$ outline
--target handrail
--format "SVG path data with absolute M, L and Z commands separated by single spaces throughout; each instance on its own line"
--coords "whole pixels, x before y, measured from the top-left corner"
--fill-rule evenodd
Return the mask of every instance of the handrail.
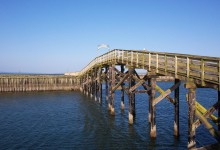
M 183 75 L 185 78 L 189 78 L 193 79 L 200 80 L 203 85 L 207 82 L 217 85 L 220 90 L 220 57 L 212 57 L 192 55 L 172 53 L 150 51 L 130 50 L 115 49 L 95 58 L 85 67 L 79 72 L 75 73 L 76 76 L 81 76 L 83 75 L 95 67 L 99 65 L 121 64 L 125 64 L 129 66 L 133 66 L 139 68 L 145 69 L 149 71 L 154 70 L 159 74 L 166 75 L 170 74 L 176 78 L 178 78 Z

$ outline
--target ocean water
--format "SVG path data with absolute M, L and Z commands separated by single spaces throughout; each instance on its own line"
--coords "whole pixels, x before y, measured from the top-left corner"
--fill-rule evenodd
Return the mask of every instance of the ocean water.
M 174 110 L 174 106 L 165 99 L 156 105 L 156 121 L 157 135 L 156 139 L 151 139 L 149 135 L 150 127 L 148 120 L 148 95 L 144 94 L 136 94 L 136 114 L 133 126 L 128 124 L 128 100 L 125 93 L 125 111 L 120 110 L 120 91 L 116 91 L 115 98 L 115 116 L 110 115 L 105 98 L 105 89 L 103 89 L 103 99 L 101 104 L 80 92 L 66 91 L 28 92 L 6 93 L 0 93 L 0 149 L 154 149 L 158 150 L 163 149 L 187 149 L 188 123 L 187 114 L 188 109 L 186 99 L 187 90 L 181 84 L 180 91 L 180 135 L 178 139 L 173 136 Z M 211 107 L 217 100 L 217 91 L 210 89 L 197 89 L 196 93 L 197 99 L 201 104 L 207 108 Z M 197 148 L 204 145 L 216 143 L 216 141 L 202 124 L 196 131 L 196 136 Z M 159 84 L 164 90 L 173 85 L 171 82 L 160 82 Z

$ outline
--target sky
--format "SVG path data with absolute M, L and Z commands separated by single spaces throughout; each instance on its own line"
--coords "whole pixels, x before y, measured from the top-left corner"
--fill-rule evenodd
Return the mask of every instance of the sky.
M 97 52 L 97 45 L 104 43 L 109 45 L 111 49 L 127 49 L 142 50 L 145 48 L 150 51 L 177 53 L 198 55 L 220 57 L 220 0 L 0 0 L 0 72 L 35 73 L 59 73 L 80 71 L 91 61 L 97 56 L 107 52 L 107 49 L 101 49 Z

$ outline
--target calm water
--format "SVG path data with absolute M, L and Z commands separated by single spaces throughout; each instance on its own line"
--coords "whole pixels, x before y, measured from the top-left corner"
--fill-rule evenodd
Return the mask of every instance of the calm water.
M 174 111 L 173 106 L 169 101 L 165 100 L 156 105 L 156 114 L 157 136 L 156 140 L 151 140 L 149 136 L 148 109 L 148 96 L 145 94 L 136 94 L 136 117 L 133 126 L 128 125 L 128 101 L 126 96 L 125 103 L 125 111 L 121 111 L 120 106 L 120 95 L 119 91 L 116 92 L 115 111 L 116 115 L 114 117 L 110 115 L 107 107 L 107 103 L 104 98 L 101 105 L 97 102 L 79 92 L 66 91 L 52 92 L 3 93 L 0 93 L 0 149 L 186 149 L 187 143 L 187 133 L 188 129 L 187 120 L 187 104 L 185 98 L 186 91 L 181 85 L 180 106 L 180 137 L 176 140 L 173 135 L 173 125 Z M 201 89 L 197 91 L 197 100 L 201 102 L 204 106 L 210 107 L 217 99 L 217 92 L 214 90 Z M 197 129 L 196 139 L 198 147 L 216 142 L 209 134 L 203 125 Z M 165 89 L 170 87 L 173 83 L 165 83 L 161 82 L 159 85 Z

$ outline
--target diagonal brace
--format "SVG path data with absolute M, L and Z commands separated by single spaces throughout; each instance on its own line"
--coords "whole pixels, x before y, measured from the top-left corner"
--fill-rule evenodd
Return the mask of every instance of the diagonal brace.
M 196 101 L 196 106 L 197 110 L 201 112 L 205 118 L 210 117 L 214 123 L 217 123 L 218 118 L 213 115 L 214 111 L 216 111 L 220 105 L 220 101 L 219 101 L 213 105 L 210 109 L 206 110 L 202 105 L 197 102 Z M 195 124 L 194 122 L 196 128 L 200 126 L 201 122 L 197 119 L 195 122 Z
M 157 85 L 155 86 L 157 87 L 155 87 L 157 91 L 161 94 L 164 94 L 166 92 Z M 174 104 L 175 102 L 175 100 L 168 95 L 164 98 L 167 98 L 167 100 Z
M 129 92 L 132 92 L 146 81 L 144 80 L 140 80 L 140 81 L 129 89 Z
M 219 134 L 208 121 L 197 109 L 195 112 L 196 115 L 199 119 L 205 126 L 209 131 L 211 135 L 215 137 L 218 141 L 219 143 L 220 141 L 220 135 Z
M 121 87 L 121 85 L 129 76 L 129 74 L 126 74 L 117 84 L 117 85 L 112 88 L 112 92 L 114 92 L 120 85 Z
M 154 106 L 167 96 L 174 90 L 179 87 L 181 82 L 179 81 L 178 83 L 174 85 L 163 93 L 158 97 L 157 98 L 153 100 L 153 106 Z

